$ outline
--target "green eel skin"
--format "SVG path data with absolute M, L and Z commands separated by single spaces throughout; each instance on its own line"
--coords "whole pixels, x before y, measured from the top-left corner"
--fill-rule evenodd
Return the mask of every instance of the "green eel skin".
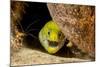
M 60 30 L 56 23 L 53 21 L 49 21 L 49 23 L 48 21 L 40 31 L 39 34 L 39 39 L 41 44 L 45 49 L 48 53 L 53 54 L 57 52 L 58 50 L 59 52 L 59 49 L 63 46 L 66 39 L 63 34 Z

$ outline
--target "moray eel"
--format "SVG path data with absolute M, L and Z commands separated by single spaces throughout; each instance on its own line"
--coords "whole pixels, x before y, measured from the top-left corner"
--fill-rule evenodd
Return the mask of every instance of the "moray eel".
M 60 30 L 56 23 L 53 21 L 49 21 L 49 23 L 48 21 L 40 31 L 39 34 L 39 39 L 41 44 L 48 53 L 53 54 L 57 52 L 58 50 L 59 52 L 59 49 L 63 46 L 66 39 L 63 34 Z

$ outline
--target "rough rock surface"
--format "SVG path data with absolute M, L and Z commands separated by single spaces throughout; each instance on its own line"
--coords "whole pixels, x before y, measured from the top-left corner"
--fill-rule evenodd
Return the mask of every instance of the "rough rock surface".
M 61 4 L 57 4 L 53 3 L 55 4 L 47 4 L 48 8 L 53 19 L 59 26 L 61 30 L 69 41 L 73 42 L 76 46 L 84 52 L 88 53 L 91 57 L 94 57 L 95 55 L 95 8 L 94 6 L 82 5 L 77 5 Z
M 73 57 L 73 58 L 62 57 L 48 54 L 49 53 L 45 53 L 34 49 L 25 48 L 20 49 L 18 52 L 13 52 L 11 55 L 11 66 L 18 66 L 27 65 L 31 65 L 44 64 L 50 64 L 63 63 L 69 63 L 72 62 L 70 63 L 75 62 L 84 62 L 89 61 L 91 60 L 87 60 L 76 58 Z

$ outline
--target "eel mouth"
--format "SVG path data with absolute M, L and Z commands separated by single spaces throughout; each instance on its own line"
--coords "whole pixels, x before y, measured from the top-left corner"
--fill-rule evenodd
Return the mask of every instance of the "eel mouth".
M 53 47 L 57 47 L 58 46 L 58 42 L 54 41 L 49 41 L 48 39 L 49 46 Z

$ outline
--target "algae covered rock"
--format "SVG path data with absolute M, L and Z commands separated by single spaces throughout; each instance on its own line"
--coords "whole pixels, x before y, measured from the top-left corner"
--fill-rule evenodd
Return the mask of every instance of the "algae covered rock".
M 84 52 L 87 53 L 92 57 L 96 56 L 95 55 L 95 6 L 81 5 L 75 5 L 71 4 L 73 5 L 67 4 L 60 4 L 51 3 L 47 4 L 49 11 L 54 21 L 57 23 L 61 30 L 64 34 L 66 38 L 70 41 L 74 43 L 74 45 L 75 45 Z

